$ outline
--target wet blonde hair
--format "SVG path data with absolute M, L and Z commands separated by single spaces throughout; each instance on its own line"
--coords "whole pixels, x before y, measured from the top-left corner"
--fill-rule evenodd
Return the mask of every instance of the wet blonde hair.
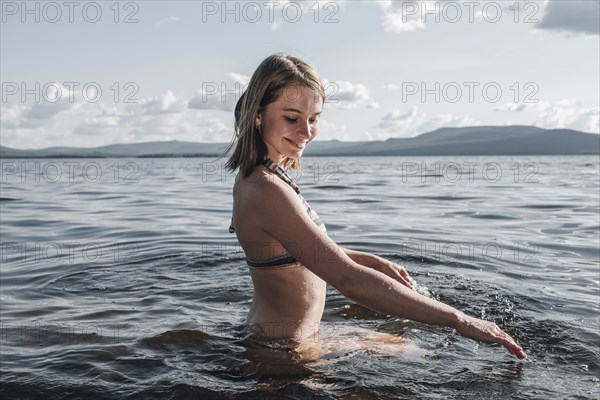
M 235 118 L 235 130 L 233 139 L 223 154 L 227 154 L 235 144 L 235 150 L 225 165 L 228 170 L 233 171 L 239 168 L 243 178 L 249 176 L 256 166 L 260 164 L 266 159 L 268 152 L 261 130 L 256 127 L 255 118 L 269 104 L 276 101 L 286 87 L 296 84 L 312 90 L 324 103 L 325 97 L 325 90 L 314 68 L 297 57 L 283 53 L 277 53 L 268 57 L 259 65 L 249 81 L 247 88 L 237 101 L 234 114 Z M 300 164 L 299 159 L 285 157 L 281 165 L 285 170 L 300 170 Z

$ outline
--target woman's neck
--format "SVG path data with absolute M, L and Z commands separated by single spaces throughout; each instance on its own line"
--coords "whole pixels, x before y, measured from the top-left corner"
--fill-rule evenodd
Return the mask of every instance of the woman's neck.
M 277 154 L 277 156 L 273 156 L 272 154 L 268 154 L 267 157 L 267 158 L 271 160 L 275 163 L 279 165 L 283 168 L 283 162 L 285 158 L 286 157 L 280 154 Z

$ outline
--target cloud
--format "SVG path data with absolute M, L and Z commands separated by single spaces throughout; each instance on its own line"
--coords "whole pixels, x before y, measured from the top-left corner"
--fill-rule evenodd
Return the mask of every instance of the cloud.
M 42 90 L 44 97 L 41 101 L 33 104 L 24 118 L 30 119 L 47 120 L 62 112 L 75 107 L 82 100 L 75 95 L 74 91 L 70 90 L 59 83 L 56 82 L 49 86 L 47 90 Z M 91 98 L 96 98 L 97 92 L 94 87 L 90 87 L 88 92 L 85 93 Z
M 220 91 L 213 92 L 200 89 L 188 103 L 188 108 L 200 110 L 218 110 L 232 112 L 235 106 L 235 102 L 239 97 L 239 95 L 235 96 L 230 93 L 223 93 Z
M 411 118 L 415 116 L 417 112 L 417 107 L 413 106 L 410 111 L 404 112 L 403 112 L 399 110 L 393 110 L 387 114 L 382 118 L 382 121 L 386 121 L 386 123 L 390 121 L 400 121 L 405 120 Z
M 581 33 L 589 35 L 600 35 L 600 3 L 596 0 L 590 0 L 550 1 L 546 0 L 545 4 L 544 13 L 540 22 L 534 26 L 539 29 L 553 30 L 574 33 Z
M 425 112 L 419 113 L 417 107 L 413 106 L 410 110 L 406 111 L 395 109 L 386 114 L 375 127 L 384 131 L 382 135 L 387 135 L 387 137 L 411 137 L 443 127 L 457 127 L 477 125 L 481 124 L 479 121 L 468 116 L 457 116 L 449 114 L 440 114 L 429 116 Z
M 583 108 L 579 106 L 579 102 L 573 102 L 569 99 L 554 102 L 542 101 L 534 105 L 527 105 L 535 111 L 536 117 L 533 124 L 540 127 L 551 129 L 555 129 L 562 128 L 578 130 L 593 133 L 600 133 L 600 107 L 587 107 Z
M 582 126 L 581 130 L 592 133 L 600 133 L 600 107 L 593 107 L 589 108 L 580 109 L 574 121 L 572 122 L 572 126 Z
M 384 85 L 383 90 L 387 91 L 391 91 L 400 90 L 401 87 L 395 84 L 389 84 L 385 86 Z
M 187 107 L 188 99 L 179 99 L 169 90 L 161 96 L 142 99 L 137 104 L 130 104 L 123 110 L 119 110 L 115 107 L 109 107 L 103 104 L 96 108 L 99 112 L 86 118 L 73 129 L 73 134 L 79 136 L 117 138 L 119 142 L 127 142 L 145 140 L 169 140 L 174 139 L 185 140 L 226 141 L 225 134 L 231 133 L 231 129 L 218 119 L 205 116 L 205 112 L 199 114 Z
M 27 106 L 18 104 L 13 104 L 13 105 L 1 108 L 0 111 L 2 117 L 0 120 L 0 126 L 2 130 L 11 129 L 15 129 L 20 126 L 26 112 L 29 108 Z
M 101 111 L 99 114 L 84 118 L 82 122 L 73 129 L 73 134 L 78 135 L 85 135 L 89 136 L 102 135 L 110 135 L 118 132 L 119 129 L 122 128 L 121 121 L 121 116 L 116 107 L 108 107 L 103 104 L 99 105 Z
M 32 105 L 29 110 L 25 116 L 26 119 L 30 121 L 33 120 L 37 120 L 41 123 L 43 122 L 40 120 L 48 120 L 53 118 L 54 116 L 71 108 L 75 106 L 66 102 L 59 102 L 55 103 L 37 103 Z
M 233 135 L 233 130 L 229 127 L 222 121 L 216 118 L 206 118 L 196 125 L 202 129 L 199 130 L 200 136 L 199 140 L 207 140 L 209 141 L 214 140 L 215 136 L 225 137 L 227 135 Z
M 84 102 L 80 95 L 76 95 L 74 91 L 70 90 L 59 83 L 53 82 L 40 90 L 41 94 L 39 99 L 31 105 L 20 105 L 16 104 L 6 107 L 2 107 L 2 127 L 8 129 L 34 129 L 43 126 L 50 127 L 60 115 L 79 109 Z M 92 98 L 96 98 L 95 90 L 92 88 L 86 93 Z
M 203 110 L 218 110 L 230 112 L 234 110 L 237 101 L 245 89 L 250 79 L 248 76 L 234 72 L 230 72 L 226 75 L 230 78 L 228 82 L 203 82 L 202 87 L 187 104 L 188 108 Z
M 184 112 L 187 110 L 187 100 L 178 100 L 169 89 L 165 94 L 157 97 L 151 97 L 146 99 L 142 99 L 136 104 L 129 104 L 126 108 L 125 112 L 118 115 L 119 120 L 118 125 L 123 128 L 132 139 L 138 139 L 152 137 L 164 137 L 170 139 L 160 139 L 167 140 L 174 138 L 174 136 L 192 132 L 194 129 L 194 124 Z M 113 114 L 113 110 L 104 113 L 104 121 L 109 120 L 117 115 Z M 103 127 L 102 123 L 99 127 Z
M 280 21 L 273 21 L 272 25 L 271 23 L 271 28 L 269 28 L 273 31 L 276 31 L 281 26 L 282 22 Z
M 169 89 L 167 92 L 157 97 L 152 97 L 140 100 L 138 103 L 134 103 L 128 106 L 129 109 L 137 113 L 148 115 L 152 115 L 174 113 L 178 113 L 184 110 L 187 106 L 187 102 L 182 100 L 178 100 Z
M 522 103 L 505 103 L 494 108 L 494 111 L 518 112 L 525 110 L 526 106 L 526 104 Z
M 232 112 L 237 101 L 246 88 L 250 80 L 249 76 L 232 72 L 227 73 L 229 80 L 228 82 L 203 82 L 203 88 L 196 92 L 193 97 L 188 103 L 188 108 L 200 110 L 218 110 Z M 372 99 L 366 86 L 360 83 L 354 83 L 346 81 L 330 81 L 323 79 L 322 81 L 326 90 L 326 98 L 325 102 L 327 107 L 342 109 L 373 108 L 379 108 L 379 104 Z
M 343 140 L 357 140 L 348 132 L 346 124 L 338 124 L 331 122 L 325 118 L 321 117 L 319 121 L 319 130 L 317 136 L 315 140 L 330 140 L 334 139 Z
M 229 72 L 227 75 L 233 82 L 238 83 L 244 88 L 249 82 L 250 81 L 250 77 L 242 74 L 240 74 L 233 72 Z
M 131 137 L 131 139 L 136 141 L 141 140 L 166 140 L 181 139 L 184 135 L 196 132 L 195 124 L 182 114 L 169 114 L 167 115 L 153 116 L 149 118 L 135 119 L 129 122 L 130 128 L 126 134 Z
M 427 23 L 437 23 L 442 22 L 451 24 L 460 21 L 472 21 L 476 19 L 496 19 L 496 13 L 502 14 L 502 9 L 509 11 L 509 15 L 514 2 L 510 2 L 507 7 L 492 0 L 486 0 L 479 2 L 467 0 L 445 1 L 433 0 L 385 0 L 375 2 L 382 11 L 381 23 L 384 31 L 397 33 L 410 32 L 425 29 Z M 488 11 L 488 6 L 494 6 Z
M 326 95 L 325 103 L 327 107 L 342 109 L 375 108 L 379 108 L 379 104 L 373 101 L 369 93 L 369 89 L 365 85 L 358 83 L 355 84 L 348 81 L 328 81 L 327 79 L 323 79 Z
M 154 25 L 154 27 L 158 27 L 167 24 L 175 23 L 175 22 L 179 21 L 180 18 L 176 16 L 170 16 L 170 17 L 157 21 Z
M 580 100 L 573 98 L 567 98 L 554 101 L 540 101 L 537 103 L 506 103 L 495 108 L 494 111 L 506 112 L 510 113 L 528 111 L 535 116 L 531 124 L 537 126 L 549 129 L 556 129 L 563 128 L 576 130 L 593 133 L 600 133 L 600 111 L 598 106 L 592 107 L 583 107 Z
M 84 117 L 82 121 L 72 129 L 72 133 L 77 136 L 100 137 L 118 137 L 120 142 L 139 138 L 164 135 L 168 137 L 179 134 L 193 132 L 193 123 L 188 121 L 183 113 L 186 109 L 187 101 L 176 98 L 172 91 L 168 90 L 163 95 L 141 99 L 136 103 L 128 104 L 123 111 L 114 106 L 108 106 L 102 103 L 95 105 L 93 114 Z
M 502 13 L 503 18 L 514 18 L 517 14 L 522 21 L 537 22 L 534 28 L 544 30 L 551 30 L 592 35 L 600 35 L 600 2 L 596 0 L 571 0 L 567 1 L 551 0 L 546 0 L 540 8 L 540 2 L 528 2 L 522 3 L 485 0 L 481 2 L 472 2 L 465 0 L 447 1 L 462 14 L 460 20 L 466 21 L 473 17 L 479 19 L 483 18 L 484 11 L 488 5 L 493 7 L 484 13 L 493 20 L 498 12 Z M 426 28 L 426 24 L 438 20 L 452 23 L 455 18 L 456 12 L 446 10 L 448 4 L 442 1 L 420 0 L 385 0 L 375 2 L 382 11 L 381 23 L 384 31 L 399 33 L 416 31 Z
M 384 31 L 389 32 L 394 32 L 398 33 L 414 31 L 425 28 L 425 24 L 421 21 L 420 12 L 415 12 L 413 16 L 412 10 L 420 10 L 427 6 L 429 10 L 434 8 L 427 3 L 434 4 L 434 1 L 407 1 L 403 0 L 397 1 L 388 0 L 386 1 L 380 1 L 376 2 L 382 10 L 383 14 L 381 20 Z

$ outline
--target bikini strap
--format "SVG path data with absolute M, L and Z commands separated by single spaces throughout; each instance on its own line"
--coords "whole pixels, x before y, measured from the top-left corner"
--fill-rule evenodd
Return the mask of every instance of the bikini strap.
M 296 192 L 296 193 L 300 194 L 300 190 L 296 183 L 293 182 L 293 181 L 282 167 L 270 159 L 266 159 L 263 163 L 264 165 L 278 175 L 282 179 L 292 187 Z

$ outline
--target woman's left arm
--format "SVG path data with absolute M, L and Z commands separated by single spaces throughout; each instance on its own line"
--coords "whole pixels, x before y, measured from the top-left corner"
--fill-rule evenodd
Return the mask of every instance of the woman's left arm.
M 383 273 L 411 289 L 413 286 L 413 281 L 404 267 L 378 256 L 370 253 L 348 249 L 343 247 L 339 247 L 355 262 Z

